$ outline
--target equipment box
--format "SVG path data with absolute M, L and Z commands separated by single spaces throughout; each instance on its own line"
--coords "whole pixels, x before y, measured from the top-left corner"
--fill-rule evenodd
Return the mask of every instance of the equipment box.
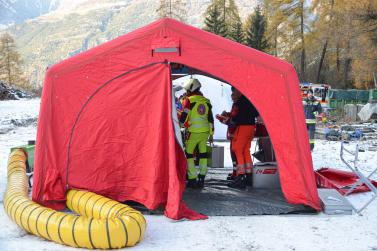
M 32 145 L 24 145 L 11 148 L 11 152 L 15 150 L 16 149 L 23 149 L 27 156 L 27 168 L 26 172 L 28 173 L 33 172 L 34 168 L 34 158 L 35 146 L 34 144 Z
M 276 163 L 277 162 L 261 162 L 255 164 L 253 170 L 253 187 L 256 188 L 280 188 L 280 182 L 278 170 Z
M 211 145 L 207 145 L 208 161 L 208 163 L 207 163 L 209 167 L 218 168 L 224 168 L 224 148 L 223 146 Z

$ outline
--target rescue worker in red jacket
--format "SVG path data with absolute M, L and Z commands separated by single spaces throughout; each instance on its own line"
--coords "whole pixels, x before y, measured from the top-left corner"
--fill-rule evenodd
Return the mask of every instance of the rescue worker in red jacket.
M 256 109 L 247 98 L 243 95 L 236 89 L 232 86 L 232 91 L 236 97 L 238 97 L 235 103 L 234 114 L 232 114 L 231 123 L 237 127 L 232 140 L 231 146 L 236 156 L 237 163 L 236 174 L 236 178 L 227 185 L 232 188 L 245 188 L 247 185 L 252 186 L 252 171 L 253 165 L 250 152 L 251 142 L 255 134 L 256 126 L 256 118 L 260 115 Z
M 198 79 L 193 78 L 186 81 L 183 87 L 187 92 L 187 98 L 183 100 L 183 111 L 179 119 L 181 124 L 187 126 L 187 134 L 185 148 L 188 165 L 188 180 L 187 187 L 194 188 L 203 188 L 205 176 L 207 173 L 207 141 L 213 142 L 214 124 L 211 102 L 200 93 L 201 84 Z M 195 166 L 193 152 L 198 145 L 199 151 L 199 165 L 200 169 L 198 174 Z
M 239 98 L 234 92 L 231 94 L 231 98 L 233 102 L 232 108 L 230 112 L 223 111 L 221 115 L 216 115 L 216 118 L 222 123 L 228 126 L 227 131 L 227 139 L 230 140 L 230 152 L 232 161 L 233 169 L 232 173 L 228 174 L 227 180 L 232 180 L 236 177 L 237 171 L 237 163 L 236 156 L 233 150 L 232 149 L 232 140 L 234 136 L 234 134 L 236 130 L 236 126 L 234 123 L 230 123 L 232 122 L 231 118 L 236 116 L 237 112 L 237 108 L 235 104 L 238 98 Z

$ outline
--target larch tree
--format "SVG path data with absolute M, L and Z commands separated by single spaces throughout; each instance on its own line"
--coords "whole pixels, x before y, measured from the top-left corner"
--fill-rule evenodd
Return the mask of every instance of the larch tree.
M 274 27 L 279 30 L 279 34 L 276 37 L 277 41 L 281 44 L 281 56 L 285 59 L 295 64 L 299 61 L 299 76 L 302 81 L 306 81 L 306 58 L 305 35 L 307 25 L 306 24 L 307 6 L 305 6 L 305 0 L 275 0 L 273 1 L 265 0 L 264 4 L 267 5 L 269 10 L 275 8 L 274 12 L 278 13 L 279 20 L 275 21 Z
M 313 0 L 311 7 L 312 13 L 316 13 L 315 18 L 311 25 L 311 30 L 307 35 L 307 47 L 311 53 L 308 60 L 309 64 L 314 66 L 310 69 L 312 74 L 311 82 L 329 82 L 335 87 L 346 88 L 351 87 L 350 75 L 351 69 L 350 69 L 352 60 L 351 55 L 351 46 L 354 42 L 352 41 L 352 18 L 347 0 Z
M 239 13 L 238 8 L 234 0 L 230 0 L 226 1 L 222 1 L 224 10 L 225 19 L 225 23 L 227 27 L 227 37 L 232 40 L 241 43 L 243 43 L 244 39 L 244 34 L 242 22 Z
M 282 58 L 294 64 L 298 70 L 301 81 L 327 83 L 336 88 L 371 88 L 377 80 L 377 0 L 360 0 L 356 1 L 342 0 L 263 0 L 263 11 L 268 19 L 266 37 L 270 45 L 270 53 Z
M 356 28 L 352 31 L 355 33 L 353 37 L 355 42 L 351 49 L 352 65 L 352 75 L 354 82 L 354 86 L 358 88 L 377 88 L 377 1 L 367 0 L 360 0 L 357 5 L 352 8 L 354 20 L 352 27 Z
M 172 18 L 185 22 L 187 17 L 187 13 L 186 2 L 183 0 L 159 0 L 159 5 L 156 11 L 157 11 L 159 18 L 163 18 L 166 17 Z
M 308 65 L 317 66 L 314 73 L 314 67 L 307 69 L 312 71 L 312 76 L 311 81 L 316 82 L 325 82 L 329 83 L 336 88 L 367 88 L 373 86 L 375 72 L 377 67 L 377 41 L 373 39 L 377 31 L 377 20 L 372 18 L 377 16 L 377 2 L 369 0 L 359 0 L 357 3 L 346 0 L 316 0 L 311 2 L 311 8 L 316 17 L 306 37 L 307 47 L 309 49 L 308 60 Z
M 22 62 L 21 63 L 20 55 L 17 51 L 15 42 L 13 38 L 10 34 L 6 33 L 0 36 L 0 80 L 6 82 L 10 85 L 26 88 L 28 84 L 24 76 L 21 66 Z
M 266 17 L 267 21 L 266 39 L 267 39 L 269 45 L 269 53 L 275 56 L 282 56 L 281 50 L 279 47 L 279 41 L 278 43 L 279 38 L 283 32 L 281 28 L 281 25 L 285 19 L 283 12 L 280 8 L 280 5 L 274 0 L 263 0 L 263 8 L 264 16 Z
M 325 57 L 327 50 L 330 38 L 334 31 L 334 15 L 333 11 L 334 7 L 334 0 L 314 0 L 312 3 L 311 10 L 317 12 L 317 19 L 315 23 L 316 27 L 315 27 L 318 32 L 322 38 L 323 42 L 323 46 L 322 47 L 318 65 L 318 68 L 316 76 L 316 83 L 320 82 L 321 72 L 323 68 Z

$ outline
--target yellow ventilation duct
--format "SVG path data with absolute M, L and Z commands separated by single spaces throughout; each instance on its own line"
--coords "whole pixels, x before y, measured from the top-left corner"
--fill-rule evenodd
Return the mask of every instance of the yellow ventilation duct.
M 118 202 L 91 192 L 75 190 L 68 190 L 66 206 L 78 215 L 65 213 L 53 210 L 42 206 L 30 200 L 28 196 L 28 183 L 26 175 L 26 154 L 20 149 L 16 149 L 11 154 L 8 163 L 8 181 L 7 188 L 4 199 L 4 208 L 9 217 L 13 219 L 17 224 L 28 232 L 43 238 L 59 243 L 74 247 L 94 249 L 108 249 L 121 248 L 127 246 L 133 246 L 143 239 L 146 227 L 145 219 L 141 213 L 128 206 Z

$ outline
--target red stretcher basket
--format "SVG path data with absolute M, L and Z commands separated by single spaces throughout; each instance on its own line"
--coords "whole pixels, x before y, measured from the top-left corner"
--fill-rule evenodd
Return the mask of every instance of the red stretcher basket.
M 350 187 L 359 180 L 358 176 L 351 172 L 333 169 L 331 168 L 322 168 L 314 172 L 317 182 L 317 186 L 323 188 L 332 188 L 336 190 L 343 195 L 346 194 Z M 351 193 L 355 193 L 366 192 L 371 191 L 364 183 L 353 190 Z M 377 181 L 370 181 L 376 188 L 377 186 Z

